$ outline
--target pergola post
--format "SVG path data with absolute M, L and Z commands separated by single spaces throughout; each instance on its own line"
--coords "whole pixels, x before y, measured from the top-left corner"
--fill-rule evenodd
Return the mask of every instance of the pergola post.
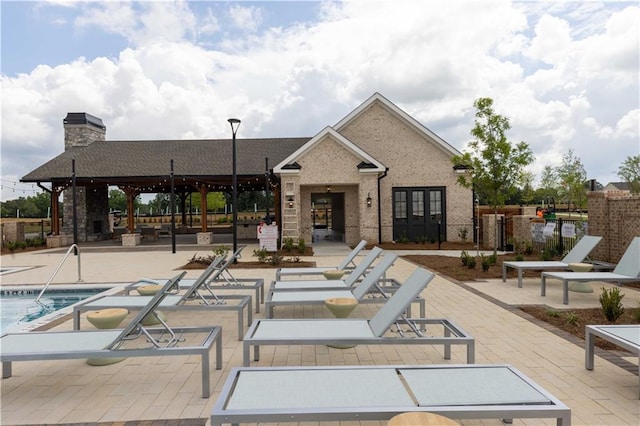
M 60 235 L 59 207 L 59 203 L 58 199 L 60 194 L 60 190 L 52 185 L 51 196 L 51 231 L 52 235 Z
M 200 194 L 201 198 L 201 232 L 208 232 L 207 221 L 207 189 L 203 184 L 199 189 Z
M 124 188 L 123 190 L 127 196 L 127 223 L 128 233 L 135 233 L 134 201 L 135 197 L 140 193 L 138 191 L 132 188 Z

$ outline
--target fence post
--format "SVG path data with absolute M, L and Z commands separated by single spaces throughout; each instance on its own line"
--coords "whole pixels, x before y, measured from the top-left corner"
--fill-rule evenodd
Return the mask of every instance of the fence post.
M 559 257 L 563 257 L 564 253 L 564 248 L 562 230 L 563 219 L 558 217 L 557 222 L 559 239 L 557 247 Z

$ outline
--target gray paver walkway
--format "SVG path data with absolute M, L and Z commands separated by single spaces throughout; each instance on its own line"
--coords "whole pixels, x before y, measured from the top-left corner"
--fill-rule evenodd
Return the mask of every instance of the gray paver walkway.
M 2 380 L 0 422 L 4 425 L 86 423 L 143 424 L 153 421 L 175 424 L 201 418 L 206 422 L 230 368 L 242 364 L 242 344 L 235 339 L 235 314 L 219 312 L 205 318 L 171 313 L 170 322 L 177 324 L 211 322 L 231 331 L 224 334 L 224 369 L 211 372 L 212 396 L 207 399 L 200 398 L 200 373 L 197 359 L 172 357 L 147 359 L 137 358 L 102 367 L 93 367 L 80 360 L 13 363 L 13 377 Z M 520 290 L 513 279 L 504 284 L 499 280 L 459 284 L 437 276 L 422 294 L 427 300 L 427 316 L 444 316 L 453 320 L 476 338 L 476 363 L 505 363 L 514 365 L 573 409 L 573 425 L 639 425 L 638 374 L 619 367 L 597 355 L 594 371 L 584 369 L 584 348 L 539 326 L 513 311 L 510 305 L 542 303 L 561 306 L 560 286 L 548 288 L 546 298 L 539 298 L 539 282 L 529 278 Z M 67 261 L 54 283 L 82 286 L 97 283 L 127 283 L 142 277 L 171 277 L 194 255 L 209 255 L 209 249 L 195 246 L 180 246 L 175 254 L 167 247 L 162 250 L 81 250 L 82 283 L 76 283 L 77 269 L 74 261 Z M 263 347 L 258 365 L 424 364 L 465 362 L 464 350 L 453 348 L 451 361 L 442 360 L 441 348 L 425 346 L 383 346 L 371 345 L 342 350 L 319 346 Z M 2 266 L 34 266 L 28 270 L 2 275 L 1 286 L 42 285 L 49 277 L 62 257 L 60 249 L 2 256 Z M 323 306 L 282 308 L 275 316 L 331 317 Z M 347 250 L 334 245 L 336 252 L 317 251 L 313 259 L 321 266 L 337 264 Z M 274 269 L 234 269 L 235 277 L 262 277 L 269 284 L 275 275 Z M 403 281 L 416 266 L 400 259 L 390 270 L 388 275 Z M 597 292 L 581 298 L 572 293 L 569 307 L 598 306 Z M 377 305 L 361 305 L 351 316 L 371 317 Z M 637 306 L 639 298 L 637 291 L 628 288 L 624 302 L 629 306 Z M 498 420 L 464 420 L 463 425 L 501 425 Z M 514 424 L 555 424 L 551 421 L 535 420 L 515 420 Z M 56 329 L 71 329 L 71 320 L 63 320 Z M 252 260 L 253 246 L 245 248 L 244 260 Z M 196 277 L 200 271 L 190 270 L 186 277 Z M 637 358 L 629 357 L 626 362 L 637 364 Z M 367 425 L 382 424 L 378 422 L 361 422 Z M 84 318 L 83 328 L 91 328 Z

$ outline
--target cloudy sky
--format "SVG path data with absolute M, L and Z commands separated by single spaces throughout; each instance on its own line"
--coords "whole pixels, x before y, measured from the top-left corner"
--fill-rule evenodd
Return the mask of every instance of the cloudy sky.
M 229 116 L 242 119 L 238 137 L 312 136 L 328 125 L 333 125 L 377 91 L 463 152 L 474 120 L 474 99 L 492 97 L 496 111 L 510 118 L 512 129 L 507 136 L 513 142 L 526 141 L 537 156 L 530 170 L 538 176 L 545 165 L 557 166 L 570 149 L 581 160 L 589 176 L 604 184 L 618 180 L 617 169 L 628 156 L 640 154 L 640 7 L 637 1 L 511 1 L 503 0 L 385 1 L 203 1 L 81 2 L 62 0 L 37 2 L 1 1 L 1 102 L 2 200 L 33 195 L 40 190 L 18 179 L 64 150 L 62 121 L 68 112 L 87 112 L 101 118 L 107 127 L 107 139 L 230 138 Z

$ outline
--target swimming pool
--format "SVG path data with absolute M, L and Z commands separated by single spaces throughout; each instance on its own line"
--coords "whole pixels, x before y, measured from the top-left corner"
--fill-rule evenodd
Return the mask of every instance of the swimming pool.
M 0 289 L 0 332 L 13 331 L 26 328 L 33 328 L 70 312 L 67 308 L 85 299 L 100 294 L 110 288 L 56 289 L 48 289 L 37 304 L 36 301 L 41 289 L 23 289 Z

